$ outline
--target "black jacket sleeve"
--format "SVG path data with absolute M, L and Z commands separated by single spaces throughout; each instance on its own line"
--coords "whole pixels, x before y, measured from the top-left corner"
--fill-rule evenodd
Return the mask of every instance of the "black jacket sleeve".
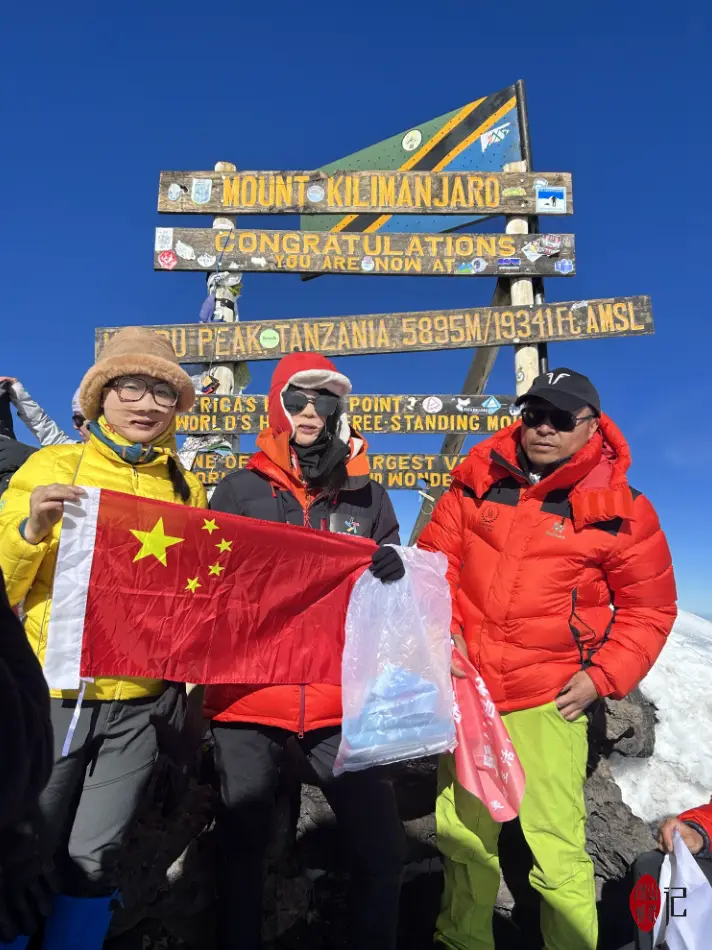
M 241 506 L 240 499 L 241 493 L 238 488 L 240 481 L 240 477 L 242 473 L 233 473 L 222 480 L 218 485 L 212 495 L 209 506 L 211 510 L 224 512 L 228 514 L 242 515 L 243 511 Z
M 49 777 L 53 762 L 53 741 L 50 713 L 49 691 L 39 663 L 30 646 L 21 623 L 10 607 L 6 594 L 4 580 L 0 571 L 0 829 L 8 827 L 34 806 Z
M 372 483 L 375 490 L 381 494 L 374 525 L 372 537 L 379 545 L 390 544 L 400 545 L 399 525 L 389 494 L 379 485 Z
M 10 384 L 6 382 L 0 382 L 0 435 L 15 440 L 15 436 L 9 391 Z

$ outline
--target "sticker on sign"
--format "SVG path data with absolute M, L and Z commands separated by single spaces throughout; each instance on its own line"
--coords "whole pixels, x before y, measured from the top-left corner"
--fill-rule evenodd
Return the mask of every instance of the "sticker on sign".
M 547 186 L 547 187 L 536 187 L 536 208 L 537 212 L 547 213 L 551 214 L 555 213 L 566 214 L 566 197 L 567 191 L 566 187 Z

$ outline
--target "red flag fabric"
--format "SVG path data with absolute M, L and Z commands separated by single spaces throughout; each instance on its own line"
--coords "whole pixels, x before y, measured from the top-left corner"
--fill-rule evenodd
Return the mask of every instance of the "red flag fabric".
M 66 505 L 55 578 L 53 615 L 49 627 L 45 674 L 51 688 L 76 689 L 80 679 L 100 676 L 160 678 L 199 684 L 235 683 L 258 684 L 340 683 L 345 617 L 353 584 L 370 562 L 375 543 L 370 540 L 180 506 L 97 489 L 87 489 L 87 498 L 79 505 Z
M 458 781 L 469 792 L 485 804 L 493 818 L 499 822 L 509 821 L 518 815 L 525 788 L 525 775 L 506 728 L 492 700 L 484 680 L 468 659 L 458 651 L 457 664 L 466 674 L 465 678 L 456 677 L 452 679 L 456 705 L 455 719 L 457 740 L 455 762 Z

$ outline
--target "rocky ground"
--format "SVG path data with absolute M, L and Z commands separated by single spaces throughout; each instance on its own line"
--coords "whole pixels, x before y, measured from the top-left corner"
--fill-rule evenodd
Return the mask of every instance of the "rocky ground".
M 132 859 L 122 870 L 123 909 L 117 911 L 107 950 L 148 950 L 152 948 L 210 950 L 214 942 L 214 794 L 208 767 L 199 781 L 193 782 L 180 811 L 166 820 L 148 806 L 136 827 L 128 852 Z M 305 784 L 298 799 L 299 768 L 297 760 L 280 797 L 275 822 L 274 846 L 269 860 L 265 930 L 269 950 L 334 950 L 345 945 L 345 896 L 347 886 L 330 809 L 317 789 Z M 628 890 L 625 874 L 635 855 L 654 846 L 651 830 L 626 808 L 607 762 L 612 752 L 645 758 L 653 753 L 655 711 L 637 692 L 623 702 L 607 702 L 590 726 L 590 775 L 586 786 L 589 850 L 595 865 L 601 926 L 600 950 L 617 950 L 629 937 Z M 394 778 L 409 844 L 402 899 L 400 946 L 412 950 L 432 947 L 432 934 L 442 883 L 442 868 L 434 839 L 435 762 L 424 760 L 394 768 Z M 525 881 L 530 858 L 516 821 L 503 827 L 501 850 L 504 875 L 495 923 L 498 950 L 533 950 L 540 947 L 537 904 Z

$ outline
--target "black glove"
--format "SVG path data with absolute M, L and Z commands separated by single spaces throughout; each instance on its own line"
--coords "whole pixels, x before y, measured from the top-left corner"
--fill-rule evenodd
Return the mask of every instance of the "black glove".
M 54 894 L 59 892 L 59 884 L 39 817 L 19 823 L 1 835 L 0 842 L 0 941 L 10 943 L 19 935 L 31 935 L 39 928 L 42 918 L 51 915 Z
M 154 803 L 161 805 L 162 814 L 166 816 L 172 812 L 181 801 L 189 783 L 191 771 L 195 758 L 195 742 L 188 727 L 188 708 L 185 684 L 169 683 L 166 689 L 156 705 L 150 720 L 156 731 L 158 755 L 154 769 L 153 790 Z
M 372 557 L 372 562 L 369 568 L 376 578 L 380 580 L 384 583 L 399 580 L 405 576 L 405 568 L 402 559 L 396 550 L 393 547 L 387 546 L 377 548 Z

